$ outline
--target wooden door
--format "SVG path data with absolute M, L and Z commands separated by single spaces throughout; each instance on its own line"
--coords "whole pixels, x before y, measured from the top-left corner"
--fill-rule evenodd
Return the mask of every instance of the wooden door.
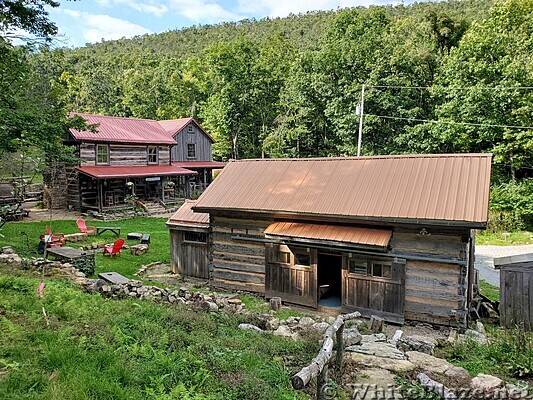
M 363 316 L 368 317 L 375 315 L 381 317 L 390 322 L 399 323 L 404 323 L 405 285 L 405 272 L 406 260 L 396 258 L 391 261 L 377 259 L 351 258 L 345 256 L 343 261 L 342 304 L 342 312 L 360 311 Z
M 279 297 L 285 302 L 317 308 L 317 251 L 314 249 L 291 247 L 283 245 L 266 244 L 265 292 L 266 298 Z

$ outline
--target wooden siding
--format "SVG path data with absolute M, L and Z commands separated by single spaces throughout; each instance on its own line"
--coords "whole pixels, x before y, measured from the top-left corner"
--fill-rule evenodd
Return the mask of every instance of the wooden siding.
M 177 145 L 173 146 L 171 151 L 172 155 L 172 161 L 212 161 L 212 144 L 210 139 L 192 122 L 193 132 L 188 132 L 188 126 L 184 127 L 181 132 L 176 135 L 176 141 Z M 187 158 L 187 144 L 191 144 L 196 143 L 196 158 Z
M 265 244 L 261 242 L 246 240 L 246 238 L 255 239 L 264 239 L 264 229 L 268 226 L 268 222 L 261 221 L 243 220 L 218 217 L 212 217 L 211 225 L 212 229 L 212 245 L 211 249 L 212 259 L 211 264 L 213 285 L 229 289 L 234 289 L 260 293 L 265 293 Z M 235 239 L 242 236 L 243 240 Z
M 500 267 L 500 283 L 501 293 L 500 316 L 501 325 L 509 328 L 518 326 L 522 329 L 533 331 L 533 262 L 525 262 L 523 263 L 515 263 Z
M 110 161 L 109 165 L 115 166 L 118 165 L 148 165 L 147 152 L 147 145 L 120 145 L 110 144 L 109 149 Z M 97 165 L 95 160 L 95 144 L 91 143 L 82 143 L 80 146 L 80 151 L 81 165 L 88 165 L 92 166 Z M 159 146 L 159 164 L 170 164 L 170 153 L 169 146 Z
M 171 269 L 174 273 L 178 273 L 187 276 L 205 279 L 209 279 L 209 247 L 208 243 L 199 243 L 187 242 L 183 240 L 184 230 L 170 229 L 171 253 Z

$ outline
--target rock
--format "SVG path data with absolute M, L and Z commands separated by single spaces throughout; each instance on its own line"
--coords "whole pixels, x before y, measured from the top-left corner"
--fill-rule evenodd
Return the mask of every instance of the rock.
M 386 342 L 386 335 L 382 333 L 378 333 L 380 334 L 362 335 L 362 343 L 367 343 L 382 342 Z
M 480 373 L 475 377 L 471 380 L 471 388 L 476 389 L 483 391 L 485 393 L 489 393 L 493 392 L 499 388 L 503 386 L 503 381 L 497 377 Z
M 444 374 L 448 379 L 453 387 L 466 387 L 470 385 L 472 379 L 469 373 L 464 368 L 456 366 L 452 366 L 451 368 L 447 370 Z
M 384 320 L 381 318 L 375 315 L 371 315 L 370 324 L 370 328 L 372 332 L 377 333 L 382 331 L 383 329 Z
M 397 344 L 397 347 L 401 350 L 405 352 L 410 351 L 416 351 L 428 354 L 432 354 L 437 342 L 428 337 L 414 336 L 405 336 L 400 339 Z
M 80 277 L 85 277 L 85 274 L 83 272 L 79 271 L 75 273 L 75 276 Z
M 398 341 L 402 338 L 403 333 L 404 332 L 400 330 L 396 330 L 394 335 L 392 339 L 391 340 L 391 344 L 396 345 L 397 345 Z
M 82 233 L 74 233 L 72 234 L 65 234 L 64 237 L 65 242 L 78 242 L 86 240 L 87 236 L 86 234 Z
M 479 333 L 484 335 L 485 333 L 485 329 L 483 323 L 479 321 L 477 321 L 476 324 L 476 328 L 475 330 Z
M 353 393 L 352 399 L 363 399 L 367 400 L 380 399 L 394 399 L 397 392 L 395 379 L 395 375 L 384 369 L 369 368 L 359 370 L 353 384 L 350 384 L 350 393 Z
M 3 246 L 1 250 L 1 253 L 6 254 L 15 254 L 15 252 L 12 248 L 11 246 Z
M 242 323 L 238 325 L 238 327 L 239 329 L 251 331 L 259 333 L 265 333 L 262 329 L 256 326 L 251 324 Z
M 371 355 L 359 353 L 351 353 L 351 357 L 354 362 L 358 365 L 375 368 L 380 368 L 385 369 L 397 374 L 402 374 L 410 372 L 415 369 L 415 365 L 407 360 L 401 360 L 379 357 Z
M 299 319 L 296 317 L 292 317 L 287 318 L 286 323 L 288 326 L 293 327 L 297 326 L 299 322 Z
M 329 317 L 326 317 L 324 321 L 330 325 L 334 323 L 336 319 L 336 318 L 332 316 L 327 316 Z
M 456 330 L 455 329 L 451 329 L 449 335 L 447 339 L 448 342 L 454 344 L 457 340 L 458 335 Z
M 347 328 L 349 329 L 344 329 L 343 334 L 343 343 L 344 347 L 352 346 L 355 345 L 360 344 L 362 340 L 362 336 L 357 329 L 358 328 Z
M 414 351 L 410 351 L 405 353 L 409 361 L 422 371 L 432 373 L 444 375 L 453 365 L 445 360 L 429 355 L 425 353 Z
M 488 343 L 488 339 L 485 335 L 473 330 L 469 329 L 465 331 L 464 335 L 460 335 L 458 342 L 462 343 L 463 342 L 467 339 L 469 339 L 473 340 L 478 343 L 483 345 Z
M 291 335 L 291 339 L 296 341 L 297 340 L 301 339 L 301 336 L 299 332 L 295 332 Z
M 291 331 L 288 327 L 284 325 L 281 325 L 272 333 L 276 336 L 286 337 L 287 338 L 292 336 L 292 332 Z
M 310 326 L 315 322 L 312 318 L 304 316 L 305 317 L 301 317 L 298 323 L 298 326 L 301 328 L 305 328 Z
M 314 323 L 311 327 L 316 330 L 322 333 L 324 333 L 330 325 L 328 323 L 324 322 L 320 322 L 318 323 Z
M 227 299 L 227 303 L 233 305 L 241 305 L 242 303 L 243 302 L 239 299 L 237 298 L 233 298 L 228 300 Z
M 217 304 L 211 301 L 202 301 L 200 304 L 200 309 L 207 312 L 214 312 L 218 311 L 218 307 Z
M 345 350 L 351 352 L 355 352 L 363 354 L 374 355 L 374 356 L 387 358 L 400 360 L 404 360 L 405 358 L 404 354 L 393 345 L 389 343 L 383 342 L 376 342 L 364 343 L 361 344 L 347 347 Z
M 267 330 L 273 330 L 271 331 L 277 330 L 280 325 L 280 320 L 277 318 L 270 318 L 265 322 L 265 326 Z
M 148 251 L 149 247 L 149 245 L 145 244 L 135 244 L 137 245 L 133 245 L 130 247 L 130 251 L 132 255 L 140 255 L 144 254 Z

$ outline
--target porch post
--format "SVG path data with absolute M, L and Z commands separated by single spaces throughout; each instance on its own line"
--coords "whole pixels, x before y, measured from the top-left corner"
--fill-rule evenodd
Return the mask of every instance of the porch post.
M 165 186 L 166 178 L 167 177 L 163 176 L 161 178 L 161 190 L 162 198 L 161 196 L 163 203 L 165 200 L 165 196 L 164 191 L 165 193 Z

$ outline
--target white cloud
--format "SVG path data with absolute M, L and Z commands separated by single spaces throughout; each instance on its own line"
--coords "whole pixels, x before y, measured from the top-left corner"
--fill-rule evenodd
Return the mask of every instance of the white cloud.
M 151 33 L 149 29 L 125 20 L 112 17 L 108 15 L 100 14 L 95 14 L 67 9 L 63 9 L 62 12 L 76 20 L 78 25 L 78 29 L 82 32 L 83 38 L 89 42 L 98 42 L 102 39 L 109 40 L 119 39 L 123 37 L 129 37 Z
M 377 2 L 374 0 L 256 0 L 252 1 L 248 0 L 238 0 L 239 11 L 247 13 L 258 13 L 265 14 L 271 17 L 284 17 L 292 13 L 294 14 L 317 10 L 328 10 L 347 7 L 362 6 L 367 6 Z
M 178 14 L 187 18 L 195 22 L 200 22 L 205 24 L 233 20 L 239 20 L 245 18 L 245 16 L 234 13 L 224 9 L 219 3 L 202 0 L 170 0 L 170 8 Z
M 140 2 L 133 0 L 114 0 L 114 3 L 118 5 L 123 5 L 128 6 L 137 11 L 144 13 L 152 14 L 160 17 L 168 12 L 168 7 L 163 4 L 156 5 L 162 2 L 155 2 L 151 1 L 147 2 Z M 99 0 L 101 1 L 105 1 L 109 2 L 111 0 Z

